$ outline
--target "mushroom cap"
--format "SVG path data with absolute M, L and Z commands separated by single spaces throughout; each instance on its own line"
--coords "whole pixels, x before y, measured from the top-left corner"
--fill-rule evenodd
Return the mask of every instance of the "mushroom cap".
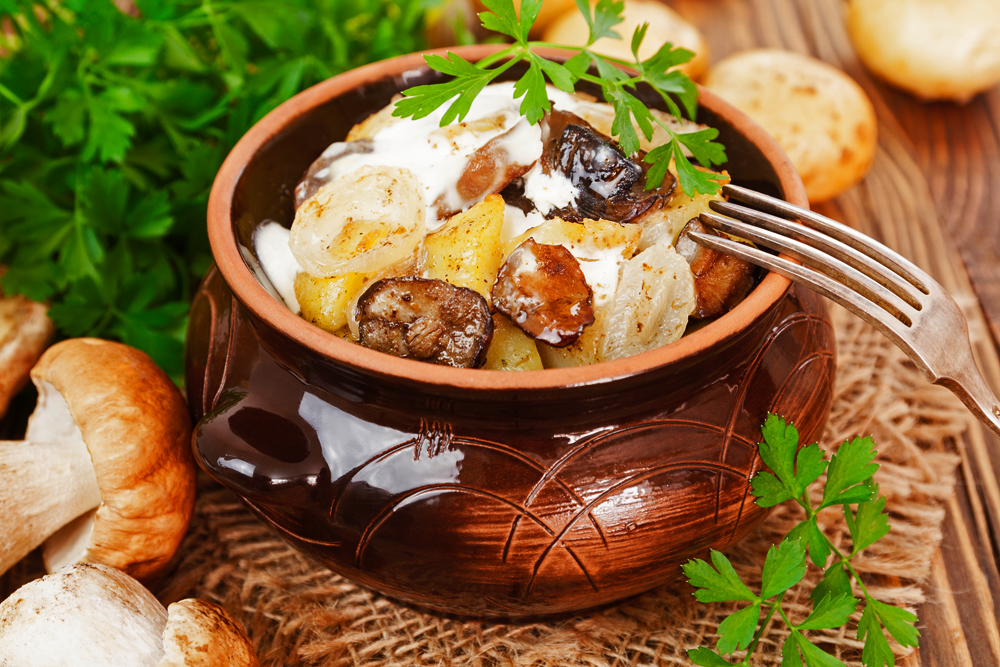
M 10 399 L 22 388 L 27 381 L 31 367 L 35 364 L 54 332 L 54 328 L 46 313 L 47 308 L 44 304 L 33 302 L 23 297 L 4 297 L 0 293 L 0 417 L 5 413 Z
M 151 580 L 169 563 L 187 529 L 194 509 L 196 471 L 189 445 L 191 425 L 187 406 L 174 383 L 147 355 L 124 344 L 85 338 L 62 341 L 47 350 L 30 374 L 41 392 L 53 388 L 63 396 L 91 454 L 102 500 L 95 516 L 89 541 L 81 561 L 108 564 L 140 580 Z
M 167 623 L 163 633 L 164 658 L 156 667 L 258 667 L 259 663 L 254 649 L 242 626 L 229 615 L 221 606 L 199 599 L 187 599 L 169 605 Z
M 110 665 L 126 667 L 153 667 L 162 656 L 162 633 L 167 621 L 167 612 L 152 595 L 135 580 L 112 568 L 96 564 L 78 564 L 26 584 L 0 604 L 0 662 L 11 667 L 104 667 Z

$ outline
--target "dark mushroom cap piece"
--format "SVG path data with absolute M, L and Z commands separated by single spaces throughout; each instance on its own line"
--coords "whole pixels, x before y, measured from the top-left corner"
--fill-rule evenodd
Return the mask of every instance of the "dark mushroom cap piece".
M 529 238 L 515 249 L 501 268 L 491 294 L 494 307 L 505 314 L 520 328 L 532 337 L 555 347 L 564 347 L 574 343 L 595 320 L 592 304 L 593 293 L 584 276 L 577 259 L 564 246 L 540 244 Z
M 493 331 L 493 324 L 488 305 L 483 297 L 474 290 L 455 286 L 441 280 L 405 277 L 383 279 L 372 284 L 358 300 L 357 308 L 360 342 L 364 346 L 396 356 L 417 359 L 433 363 L 458 367 L 479 367 L 484 363 Z
M 654 190 L 645 190 L 646 176 L 649 166 L 642 161 L 642 152 L 633 160 L 625 155 L 612 139 L 598 132 L 583 119 L 569 112 L 553 110 L 542 120 L 542 139 L 544 147 L 541 162 L 544 173 L 560 173 L 569 179 L 578 192 L 576 199 L 567 206 L 551 210 L 545 215 L 576 222 L 586 219 L 603 219 L 623 223 L 633 222 L 646 213 L 660 207 L 669 199 L 676 187 L 676 179 L 668 172 L 660 187 Z
M 753 288 L 757 272 L 754 266 L 740 259 L 700 245 L 690 238 L 689 232 L 693 231 L 710 234 L 722 234 L 704 227 L 698 218 L 693 218 L 684 227 L 676 244 L 676 249 L 689 263 L 695 279 L 695 288 L 697 303 L 691 317 L 698 319 L 706 319 L 726 313 L 742 301 Z

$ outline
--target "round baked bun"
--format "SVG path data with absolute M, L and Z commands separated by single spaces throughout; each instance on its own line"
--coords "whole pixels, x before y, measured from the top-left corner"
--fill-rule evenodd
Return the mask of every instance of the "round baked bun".
M 601 38 L 591 47 L 595 52 L 629 61 L 635 60 L 631 50 L 631 40 L 634 30 L 643 23 L 649 22 L 649 27 L 638 56 L 644 60 L 653 56 L 666 41 L 695 53 L 694 59 L 677 68 L 693 79 L 699 78 L 704 72 L 710 61 L 709 45 L 700 32 L 669 7 L 656 0 L 627 0 L 623 13 L 624 21 L 613 28 L 623 39 Z M 589 29 L 584 17 L 575 6 L 556 18 L 543 34 L 543 41 L 569 45 L 585 45 L 589 35 Z
M 544 0 L 536 19 L 531 28 L 531 36 L 537 36 L 543 34 L 544 30 L 558 17 L 570 11 L 577 12 L 575 0 Z M 520 10 L 521 0 L 514 0 L 515 9 L 520 17 Z
M 889 83 L 927 99 L 951 99 L 963 101 L 1000 82 L 1000 2 L 996 0 L 851 0 L 848 11 L 848 29 L 861 60 L 875 74 Z
M 706 87 L 746 113 L 774 137 L 787 154 L 803 179 L 810 202 L 820 202 L 838 195 L 860 181 L 870 168 L 877 144 L 877 121 L 870 101 L 857 83 L 841 71 L 816 59 L 786 51 L 761 49 L 738 53 L 715 64 L 703 80 Z

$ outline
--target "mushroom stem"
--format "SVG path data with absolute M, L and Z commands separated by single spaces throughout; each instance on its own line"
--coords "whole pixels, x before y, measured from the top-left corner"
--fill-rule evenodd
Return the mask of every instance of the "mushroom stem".
M 0 541 L 0 572 L 4 572 L 62 527 L 80 515 L 99 506 L 101 498 L 94 467 L 87 448 L 79 443 L 41 443 L 3 440 L 0 444 L 0 479 L 5 480 L 0 486 L 0 517 L 4 525 L 4 539 Z

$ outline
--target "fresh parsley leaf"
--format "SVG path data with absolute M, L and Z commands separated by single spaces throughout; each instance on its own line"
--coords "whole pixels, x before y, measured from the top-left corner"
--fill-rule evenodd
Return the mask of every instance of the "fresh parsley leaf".
M 396 117 L 412 117 L 416 119 L 424 118 L 453 98 L 457 97 L 445 113 L 441 121 L 442 127 L 456 120 L 462 121 L 469 111 L 475 98 L 502 70 L 480 69 L 457 54 L 449 52 L 446 57 L 438 55 L 424 55 L 427 65 L 435 70 L 456 77 L 452 80 L 444 83 L 417 86 L 403 91 L 404 97 L 397 102 L 392 114 Z
M 802 667 L 802 661 L 798 645 L 798 640 L 795 638 L 796 632 L 793 628 L 791 633 L 782 646 L 782 658 L 781 667 Z
M 760 603 L 754 603 L 726 617 L 720 624 L 717 631 L 719 636 L 717 645 L 720 653 L 725 654 L 730 654 L 738 650 L 746 649 L 752 640 L 760 615 Z
M 785 539 L 801 540 L 803 545 L 807 546 L 810 557 L 813 563 L 820 567 L 824 566 L 831 552 L 829 544 L 817 524 L 815 516 L 801 522 L 788 533 Z
M 522 27 L 522 23 L 519 19 L 512 0 L 482 0 L 482 4 L 490 11 L 480 13 L 479 17 L 484 28 L 509 36 L 517 42 L 522 42 L 526 40 L 528 30 Z M 529 0 L 528 4 L 535 4 L 535 0 Z M 534 15 L 537 16 L 537 9 Z
M 135 126 L 119 112 L 118 100 L 112 95 L 103 94 L 91 100 L 87 107 L 89 119 L 89 130 L 87 134 L 87 141 L 82 152 L 82 160 L 89 161 L 98 155 L 102 162 L 121 162 L 131 144 L 131 140 L 136 131 Z
M 624 0 L 600 0 L 596 3 L 592 14 L 588 0 L 576 0 L 577 7 L 584 17 L 589 27 L 588 47 L 601 38 L 621 39 L 621 35 L 611 28 L 625 21 L 622 15 L 624 8 Z
M 85 134 L 86 109 L 82 102 L 82 94 L 78 89 L 70 88 L 56 102 L 52 109 L 46 116 L 45 120 L 52 125 L 53 132 L 61 141 L 64 146 L 71 146 L 82 140 Z
M 853 596 L 850 577 L 845 566 L 842 562 L 837 561 L 830 566 L 824 573 L 824 577 L 821 581 L 813 590 L 810 595 L 811 600 L 816 603 L 829 595 L 835 596 L 848 595 Z
M 640 140 L 632 124 L 630 107 L 628 98 L 632 98 L 628 93 L 620 89 L 611 90 L 608 96 L 615 110 L 615 116 L 612 123 L 612 131 L 618 138 L 620 148 L 627 155 L 635 154 L 639 150 Z
M 772 546 L 768 551 L 763 568 L 761 598 L 766 600 L 787 590 L 798 583 L 804 576 L 806 569 L 805 551 L 800 541 L 786 538 L 777 547 Z
M 537 56 L 534 54 L 529 54 L 533 62 L 537 61 L 541 68 L 556 87 L 564 92 L 571 93 L 574 91 L 574 85 L 579 76 L 575 71 L 568 67 L 569 63 L 565 65 Z
M 862 663 L 867 667 L 892 667 L 895 663 L 894 655 L 884 635 L 880 624 L 869 599 L 867 604 L 858 623 L 857 638 L 864 641 L 862 653 Z
M 719 551 L 712 549 L 710 555 L 714 568 L 702 559 L 693 559 L 682 565 L 682 569 L 690 584 L 697 589 L 694 595 L 700 602 L 745 601 L 759 602 L 760 598 L 753 593 L 741 580 L 727 557 Z
M 727 617 L 719 627 L 718 651 L 728 654 L 738 648 L 756 647 L 776 611 L 791 630 L 782 648 L 782 667 L 833 667 L 844 664 L 809 641 L 801 631 L 838 628 L 848 624 L 859 603 L 853 592 L 852 579 L 858 576 L 850 562 L 858 553 L 889 533 L 885 502 L 872 478 L 878 466 L 872 462 L 876 454 L 870 438 L 859 438 L 843 444 L 828 467 L 817 444 L 797 450 L 799 437 L 795 428 L 776 416 L 769 416 L 763 426 L 759 454 L 772 471 L 755 476 L 752 486 L 758 505 L 769 506 L 793 498 L 804 508 L 807 517 L 792 528 L 780 544 L 769 549 L 763 566 L 761 596 L 750 599 L 728 561 L 716 562 L 716 569 L 701 561 L 690 561 L 684 571 L 699 588 L 695 594 L 702 601 L 745 600 L 751 605 Z M 919 638 L 913 613 L 873 599 L 862 580 L 856 581 L 866 601 L 857 629 L 857 638 L 863 641 L 862 660 L 866 667 L 886 667 L 895 661 L 882 627 L 903 646 L 916 646 Z M 816 566 L 823 566 L 833 553 L 834 559 L 810 594 L 814 607 L 808 618 L 794 626 L 781 606 L 786 591 L 801 581 L 807 567 L 805 553 L 807 547 Z M 855 547 L 845 555 L 822 534 L 816 515 L 827 506 L 841 505 Z M 823 505 L 813 510 L 807 489 L 825 470 L 827 474 Z M 700 664 L 717 664 L 711 651 L 688 652 Z M 758 624 L 760 607 L 769 607 L 766 619 Z M 751 648 L 739 664 L 750 664 Z
M 669 167 L 676 149 L 676 141 L 673 140 L 665 144 L 655 147 L 647 153 L 643 161 L 651 166 L 647 172 L 646 187 L 648 189 L 658 188 L 669 171 Z M 683 191 L 690 192 L 688 189 Z
M 117 38 L 111 50 L 103 59 L 104 65 L 119 66 L 149 66 L 154 64 L 163 42 L 162 34 L 155 32 L 142 23 L 135 21 L 127 23 Z
M 674 48 L 672 44 L 666 42 L 655 55 L 639 64 L 645 79 L 660 93 L 671 113 L 679 120 L 683 115 L 669 94 L 676 95 L 690 118 L 694 118 L 697 112 L 698 88 L 691 79 L 675 68 L 689 61 L 695 55 L 691 51 L 681 48 Z
M 786 644 L 794 640 L 796 646 L 800 651 L 805 660 L 806 667 L 845 667 L 843 662 L 827 653 L 810 642 L 806 637 L 796 630 L 794 628 L 786 642 Z
M 842 504 L 856 503 L 868 499 L 871 494 L 871 489 L 862 483 L 872 477 L 879 467 L 872 462 L 877 453 L 870 437 L 859 438 L 843 443 L 830 462 L 821 508 Z
M 853 595 L 840 593 L 835 595 L 827 594 L 815 605 L 812 612 L 802 624 L 795 627 L 799 630 L 837 628 L 846 624 L 855 610 L 859 602 Z
M 713 141 L 718 137 L 719 131 L 713 127 L 697 131 L 684 133 L 677 133 L 675 137 L 702 165 L 709 166 L 725 163 L 727 159 L 724 147 L 720 143 Z M 717 180 L 723 180 L 727 178 L 721 174 L 709 173 L 707 175 Z
M 844 516 L 854 544 L 853 546 L 852 555 L 860 552 L 889 533 L 888 515 L 884 512 L 885 502 L 885 497 L 879 495 L 878 486 L 868 479 L 867 485 L 871 494 L 868 499 L 860 503 L 856 513 L 852 512 L 849 506 L 844 505 Z
M 585 73 L 592 63 L 592 56 L 583 50 L 572 57 L 562 65 L 571 73 L 576 81 Z
M 774 473 L 781 485 L 786 491 L 787 495 L 778 502 L 797 496 L 794 463 L 799 441 L 799 433 L 793 424 L 786 424 L 784 419 L 769 413 L 762 428 L 763 441 L 758 445 L 758 451 L 762 460 Z M 759 476 L 769 475 L 765 473 Z
M 551 106 L 546 90 L 544 77 L 540 63 L 536 60 L 532 60 L 527 71 L 515 84 L 513 93 L 515 99 L 523 97 L 519 112 L 532 124 L 538 123 L 543 117 L 545 113 L 551 110 Z
M 815 481 L 826 469 L 827 462 L 823 460 L 823 451 L 815 444 L 803 448 L 797 452 L 799 437 L 794 425 L 787 424 L 780 418 L 773 415 L 769 415 L 762 430 L 763 441 L 758 448 L 763 462 L 775 473 L 763 472 L 756 475 L 752 481 L 753 493 L 762 507 L 771 507 L 787 500 L 800 497 L 808 485 Z M 814 540 L 810 539 L 808 544 L 813 545 Z
M 675 164 L 678 174 L 679 181 L 684 192 L 689 193 L 713 194 L 719 191 L 721 181 L 727 180 L 726 176 L 718 173 L 700 170 L 689 162 L 680 147 L 680 143 L 685 135 L 677 134 L 672 144 Z
M 519 41 L 523 42 L 527 40 L 530 29 L 536 20 L 542 7 L 543 0 L 521 0 L 519 11 L 519 17 L 518 24 L 520 40 Z
M 634 30 L 631 42 L 631 49 L 633 56 L 637 62 L 640 62 L 639 53 L 641 46 L 649 27 L 649 22 L 644 22 Z
M 139 19 L 120 12 L 113 3 L 76 0 L 48 4 L 44 18 L 35 14 L 36 2 L 7 0 L 4 10 L 17 34 L 3 40 L 7 53 L 0 60 L 0 262 L 8 268 L 1 281 L 4 292 L 52 302 L 50 313 L 61 336 L 88 335 L 120 339 L 143 348 L 176 379 L 183 372 L 183 338 L 189 299 L 211 262 L 205 230 L 208 189 L 224 156 L 258 117 L 291 95 L 334 74 L 370 62 L 424 48 L 425 17 L 437 0 L 362 0 L 332 3 L 325 0 L 239 0 L 207 4 L 197 0 L 138 0 Z
M 732 667 L 732 664 L 717 653 L 705 647 L 700 647 L 686 651 L 688 656 L 692 662 L 700 667 Z
M 870 597 L 866 600 L 884 626 L 896 640 L 903 646 L 917 646 L 920 633 L 915 626 L 917 617 L 907 610 L 884 603 Z

